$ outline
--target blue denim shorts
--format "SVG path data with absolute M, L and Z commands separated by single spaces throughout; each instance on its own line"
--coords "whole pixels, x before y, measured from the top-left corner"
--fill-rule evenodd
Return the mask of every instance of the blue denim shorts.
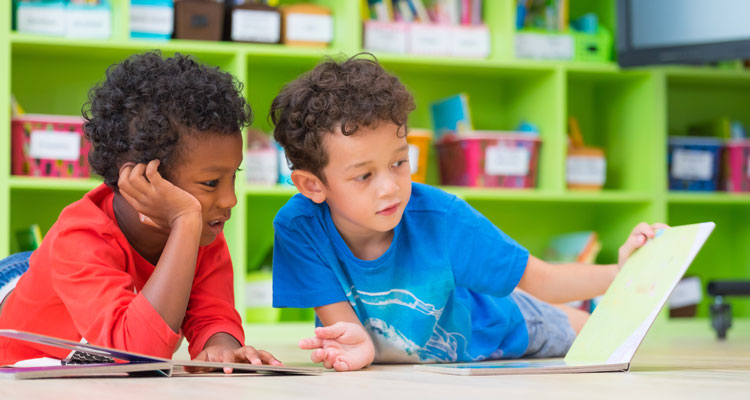
M 565 356 L 576 337 L 576 333 L 571 326 L 567 316 L 563 311 L 524 292 L 517 290 L 510 295 L 518 306 L 524 318 L 529 336 L 529 345 L 522 358 L 548 358 Z
M 4 259 L 0 260 L 0 305 L 5 298 L 15 286 L 19 277 L 29 269 L 29 259 L 32 253 L 30 250 L 29 252 L 16 253 Z

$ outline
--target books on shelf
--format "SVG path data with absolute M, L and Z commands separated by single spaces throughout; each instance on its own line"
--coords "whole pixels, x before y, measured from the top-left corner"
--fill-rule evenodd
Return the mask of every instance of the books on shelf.
M 364 46 L 365 50 L 403 54 L 407 53 L 425 55 L 481 58 L 488 57 L 490 50 L 490 41 L 489 32 L 481 19 L 483 0 L 368 0 L 363 14 L 364 24 Z

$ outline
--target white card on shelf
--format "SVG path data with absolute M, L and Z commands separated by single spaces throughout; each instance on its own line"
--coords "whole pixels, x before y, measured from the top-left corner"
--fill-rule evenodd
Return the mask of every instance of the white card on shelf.
M 573 39 L 570 35 L 558 34 L 546 34 L 517 32 L 515 36 L 515 47 L 516 57 L 520 58 L 543 59 L 552 59 L 569 60 L 573 58 L 574 54 L 574 44 Z
M 451 42 L 450 53 L 452 56 L 482 58 L 488 57 L 490 53 L 490 41 L 489 32 L 486 26 L 457 26 L 450 29 L 450 36 Z
M 410 172 L 412 175 L 418 172 L 418 165 L 419 155 L 420 151 L 418 146 L 409 143 L 408 148 L 408 153 L 410 168 Z
M 529 170 L 530 153 L 528 149 L 521 147 L 512 147 L 499 145 L 488 146 L 485 151 L 485 174 L 490 175 L 521 176 L 527 175 Z
M 291 41 L 321 42 L 326 43 L 331 42 L 333 38 L 333 21 L 332 16 L 328 15 L 311 14 L 291 13 L 286 16 L 285 27 L 286 39 Z
M 415 54 L 440 56 L 449 55 L 451 47 L 450 31 L 444 26 L 440 25 L 416 23 L 409 24 L 408 45 L 409 52 Z
M 61 131 L 36 130 L 31 132 L 30 137 L 29 156 L 38 159 L 48 159 L 74 161 L 79 159 L 81 138 L 78 133 L 74 133 Z
M 275 184 L 278 180 L 278 155 L 276 151 L 271 148 L 266 150 L 250 150 L 246 152 L 245 163 L 246 179 L 248 183 L 269 184 Z
M 364 25 L 364 46 L 366 50 L 380 52 L 384 52 L 402 54 L 407 53 L 407 34 L 408 30 L 406 24 L 402 23 L 396 23 L 373 21 L 366 21 Z
M 153 34 L 164 35 L 172 35 L 174 27 L 174 12 L 172 7 L 141 5 L 135 5 L 131 4 L 130 9 L 130 31 L 133 32 Z
M 710 180 L 713 176 L 714 155 L 711 151 L 675 149 L 672 154 L 672 160 L 671 173 L 674 178 L 688 180 Z
M 76 7 L 72 6 L 67 8 L 66 15 L 66 37 L 73 38 L 108 39 L 111 35 L 111 13 L 109 9 L 104 7 Z
M 606 178 L 606 160 L 602 157 L 580 156 L 568 156 L 566 160 L 566 182 L 571 184 L 592 185 L 604 185 Z
M 245 283 L 245 307 L 251 308 L 264 307 L 272 307 L 272 302 L 273 298 L 272 291 L 272 280 L 269 275 L 269 279 L 265 280 L 250 281 Z
M 62 4 L 45 6 L 32 4 L 27 4 L 21 3 L 17 10 L 17 32 L 56 36 L 64 36 L 66 31 L 65 9 Z
M 245 41 L 269 43 L 277 43 L 280 39 L 280 34 L 281 16 L 278 12 L 261 10 L 255 10 L 235 9 L 232 13 L 231 35 L 232 41 Z

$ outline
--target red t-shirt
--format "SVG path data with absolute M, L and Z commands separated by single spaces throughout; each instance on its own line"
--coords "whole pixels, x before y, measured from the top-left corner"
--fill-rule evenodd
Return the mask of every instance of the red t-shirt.
M 31 256 L 29 270 L 20 278 L 16 287 L 7 299 L 0 315 L 0 329 L 13 329 L 76 341 L 83 339 L 92 344 L 166 358 L 171 358 L 182 337 L 170 328 L 140 291 L 156 268 L 133 249 L 117 224 L 113 208 L 114 192 L 104 184 L 87 193 L 81 200 L 66 207 L 45 237 L 41 245 Z M 215 333 L 226 331 L 244 345 L 244 335 L 240 317 L 234 307 L 233 270 L 226 242 L 222 233 L 211 244 L 199 248 L 195 273 L 186 313 L 181 329 L 189 343 L 189 352 L 193 358 L 203 349 L 207 340 Z M 0 365 L 12 364 L 20 360 L 43 357 L 63 359 L 69 354 L 69 350 L 34 344 L 0 337 Z

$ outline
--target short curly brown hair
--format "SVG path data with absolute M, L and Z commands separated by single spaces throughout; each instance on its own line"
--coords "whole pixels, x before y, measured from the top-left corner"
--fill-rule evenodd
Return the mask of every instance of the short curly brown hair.
M 416 108 L 412 96 L 398 78 L 385 71 L 372 54 L 360 53 L 342 62 L 329 58 L 318 65 L 312 70 L 284 86 L 271 105 L 270 118 L 275 127 L 274 138 L 284 149 L 291 169 L 310 171 L 325 182 L 322 171 L 329 161 L 322 142 L 324 135 L 335 132 L 338 127 L 344 135 L 352 135 L 362 127 L 375 129 L 380 122 L 391 121 L 405 134 L 408 114 Z

